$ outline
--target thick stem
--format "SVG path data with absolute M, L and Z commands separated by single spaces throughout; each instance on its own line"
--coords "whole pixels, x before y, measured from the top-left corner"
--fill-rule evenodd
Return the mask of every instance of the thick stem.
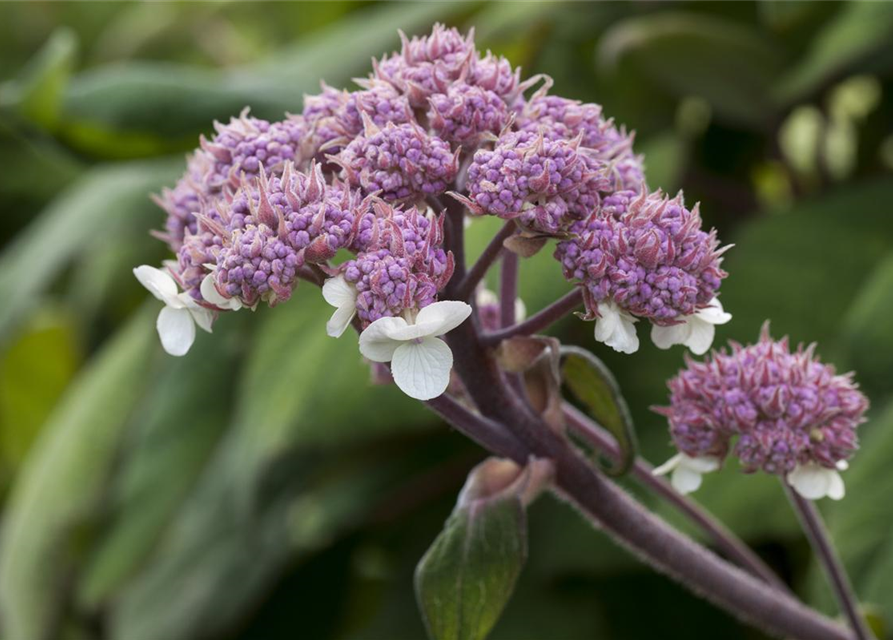
M 782 482 L 788 497 L 797 514 L 814 551 L 818 557 L 822 565 L 842 610 L 858 640 L 869 640 L 875 637 L 868 627 L 864 617 L 859 610 L 857 598 L 844 568 L 831 541 L 820 514 L 814 503 L 800 496 L 789 484 Z
M 518 281 L 519 259 L 518 255 L 513 252 L 507 251 L 503 253 L 500 280 L 500 290 L 499 294 L 500 302 L 500 324 L 503 328 L 511 326 L 515 323 L 515 306 L 518 293 Z
M 470 298 L 478 284 L 482 280 L 493 263 L 503 250 L 503 242 L 514 233 L 517 227 L 514 221 L 510 220 L 503 226 L 486 247 L 468 273 L 456 289 L 456 296 L 461 300 L 466 300 Z
M 676 491 L 666 480 L 653 474 L 653 467 L 641 458 L 637 458 L 630 472 L 641 484 L 654 492 L 673 506 L 710 537 L 721 552 L 754 575 L 781 590 L 788 591 L 787 585 L 749 547 L 709 513 L 693 501 Z M 618 459 L 622 452 L 613 437 L 603 428 L 598 425 L 573 406 L 565 404 L 563 410 L 569 426 L 575 433 L 596 448 Z
M 487 346 L 494 346 L 506 339 L 516 335 L 530 335 L 538 332 L 546 328 L 572 311 L 582 303 L 582 293 L 579 287 L 575 289 L 545 308 L 533 315 L 523 322 L 493 332 L 485 333 L 481 338 L 481 342 Z

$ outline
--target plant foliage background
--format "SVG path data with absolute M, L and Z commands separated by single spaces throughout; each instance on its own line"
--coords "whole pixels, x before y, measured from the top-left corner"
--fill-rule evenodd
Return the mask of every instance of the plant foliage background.
M 422 34 L 437 20 L 476 30 L 479 45 L 507 56 L 528 73 L 550 73 L 560 94 L 603 104 L 606 112 L 636 131 L 651 185 L 684 193 L 736 248 L 729 253 L 722 302 L 736 317 L 717 337 L 753 341 L 764 318 L 795 341 L 819 340 L 823 356 L 845 370 L 853 369 L 874 404 L 841 503 L 822 505 L 862 598 L 893 628 L 893 403 L 893 4 L 864 2 L 765 2 L 504 3 L 21 3 L 0 5 L 0 500 L 0 628 L 5 637 L 136 640 L 262 639 L 407 639 L 425 636 L 412 591 L 412 569 L 443 525 L 467 472 L 483 455 L 394 388 L 372 386 L 351 337 L 336 341 L 325 337 L 326 304 L 308 287 L 279 309 L 227 315 L 182 360 L 163 355 L 153 326 L 156 307 L 131 275 L 131 267 L 164 259 L 164 246 L 147 235 L 164 217 L 147 195 L 175 181 L 199 135 L 249 105 L 259 117 L 278 119 L 323 79 L 337 87 L 366 72 L 371 57 L 399 47 L 396 29 Z M 548 497 L 530 510 L 530 558 L 493 638 L 760 638 L 648 570 Z M 832 613 L 833 605 L 777 484 L 767 477 L 742 477 L 732 464 L 696 496 L 774 565 L 800 594 Z M 648 344 L 632 358 L 598 350 L 614 370 L 633 411 L 645 457 L 662 462 L 670 452 L 665 424 L 647 409 L 666 398 L 664 382 L 681 364 L 680 351 L 660 352 Z M 523 297 L 532 311 L 568 288 L 547 251 L 522 266 Z M 566 341 L 592 346 L 591 324 L 569 322 L 559 327 Z M 472 256 L 495 228 L 482 221 L 471 228 Z

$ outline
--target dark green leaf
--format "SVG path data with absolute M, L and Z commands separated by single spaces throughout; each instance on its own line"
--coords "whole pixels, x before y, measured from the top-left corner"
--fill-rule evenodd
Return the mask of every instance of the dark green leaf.
M 511 595 L 527 555 L 527 527 L 525 507 L 537 494 L 550 474 L 551 466 L 541 461 L 533 461 L 523 469 L 508 461 L 491 458 L 479 465 L 471 472 L 454 511 L 446 523 L 443 530 L 418 564 L 415 577 L 417 599 L 431 640 L 483 640 L 494 626 Z
M 735 123 L 764 128 L 772 122 L 775 112 L 769 93 L 771 84 L 780 68 L 781 55 L 767 40 L 740 24 L 705 14 L 660 12 L 619 22 L 606 31 L 600 43 L 598 54 L 600 65 L 626 74 L 631 69 L 644 73 L 649 80 L 662 85 L 679 97 L 695 96 L 705 99 L 714 109 L 718 117 Z
M 561 351 L 564 364 L 562 368 L 563 381 L 583 405 L 590 416 L 613 435 L 621 451 L 621 457 L 616 465 L 606 467 L 605 471 L 611 475 L 617 476 L 625 474 L 631 467 L 638 452 L 638 448 L 635 431 L 627 404 L 613 375 L 603 362 L 590 352 L 578 347 L 564 346 Z

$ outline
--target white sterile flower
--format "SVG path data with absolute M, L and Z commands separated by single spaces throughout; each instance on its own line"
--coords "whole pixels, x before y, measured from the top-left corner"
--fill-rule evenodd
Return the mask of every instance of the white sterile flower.
M 681 494 L 688 494 L 698 489 L 702 482 L 702 475 L 709 472 L 716 471 L 720 465 L 720 460 L 714 456 L 690 457 L 683 453 L 679 453 L 652 471 L 653 475 L 664 475 L 672 472 L 671 479 L 672 486 Z
M 185 355 L 195 340 L 195 325 L 210 333 L 213 316 L 211 311 L 200 306 L 196 302 L 187 292 L 179 292 L 177 284 L 170 274 L 154 267 L 143 265 L 133 269 L 134 274 L 141 284 L 166 305 L 159 314 L 157 322 L 157 329 L 163 347 L 169 355 L 180 356 Z
M 731 320 L 732 315 L 724 311 L 721 303 L 718 298 L 713 298 L 707 306 L 692 315 L 684 317 L 681 323 L 669 326 L 652 325 L 651 337 L 656 346 L 662 349 L 668 349 L 674 345 L 681 344 L 686 345 L 695 355 L 702 355 L 710 349 L 715 335 L 715 325 L 725 324 Z
M 231 310 L 235 311 L 241 309 L 243 305 L 239 299 L 235 298 L 226 298 L 219 293 L 214 283 L 214 278 L 213 274 L 208 274 L 202 281 L 200 287 L 200 291 L 204 300 L 222 310 Z
M 359 347 L 362 355 L 374 362 L 391 362 L 391 370 L 395 383 L 404 393 L 418 400 L 428 400 L 440 396 L 446 389 L 449 383 L 453 359 L 451 349 L 438 336 L 444 335 L 465 321 L 472 312 L 471 306 L 461 301 L 440 301 L 423 308 L 410 322 L 401 317 L 384 317 L 373 322 L 360 334 Z
M 826 497 L 836 500 L 842 499 L 845 495 L 845 488 L 843 480 L 839 472 L 848 469 L 847 461 L 839 461 L 834 470 L 814 463 L 798 464 L 787 476 L 787 482 L 803 497 L 810 500 L 816 500 Z
M 342 275 L 326 280 L 322 288 L 322 293 L 325 301 L 336 309 L 326 326 L 327 334 L 332 337 L 340 337 L 350 324 L 356 312 L 356 306 L 357 290 L 345 280 Z
M 609 346 L 618 352 L 630 354 L 635 353 L 639 347 L 639 342 L 634 324 L 639 320 L 623 310 L 612 300 L 606 300 L 598 303 L 598 312 L 599 316 L 595 324 L 595 340 Z

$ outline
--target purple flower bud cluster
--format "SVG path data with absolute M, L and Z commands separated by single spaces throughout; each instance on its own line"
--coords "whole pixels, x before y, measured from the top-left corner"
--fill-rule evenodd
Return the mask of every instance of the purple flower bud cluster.
M 599 192 L 606 187 L 606 174 L 595 161 L 580 152 L 578 142 L 544 136 L 542 132 L 522 131 L 502 135 L 493 150 L 482 149 L 477 152 L 468 170 L 468 198 L 463 200 L 471 211 L 478 214 L 487 213 L 506 219 L 517 219 L 525 226 L 538 233 L 556 235 L 570 227 L 573 222 L 584 218 L 597 209 L 599 201 Z
M 598 303 L 610 298 L 627 312 L 660 325 L 674 324 L 682 316 L 692 315 L 714 298 L 722 280 L 727 275 L 720 267 L 722 250 L 719 249 L 715 231 L 704 232 L 697 205 L 692 210 L 685 207 L 681 194 L 671 200 L 659 192 L 630 199 L 630 192 L 620 192 L 610 198 L 609 206 L 615 215 L 604 215 L 603 209 L 571 228 L 572 237 L 559 243 L 554 256 L 562 263 L 565 278 L 581 282 L 588 315 L 596 318 Z
M 383 202 L 378 202 L 374 207 L 376 211 L 371 245 L 342 267 L 345 280 L 355 286 L 358 293 L 356 302 L 357 312 L 363 327 L 382 317 L 398 316 L 408 310 L 416 311 L 434 302 L 437 294 L 449 281 L 454 267 L 452 255 L 443 250 L 443 217 L 429 218 L 414 207 L 407 210 L 395 209 Z
M 186 174 L 172 190 L 165 190 L 155 200 L 168 214 L 165 233 L 159 235 L 177 252 L 188 233 L 197 233 L 196 214 L 224 193 L 238 188 L 244 175 L 249 177 L 256 176 L 262 167 L 272 174 L 280 172 L 286 162 L 302 163 L 311 156 L 309 129 L 303 118 L 292 116 L 282 121 L 273 123 L 248 116 L 247 109 L 238 118 L 234 118 L 226 125 L 215 123 L 216 135 L 211 139 L 201 138 L 199 149 L 190 157 Z
M 447 142 L 435 136 L 428 135 L 419 125 L 409 123 L 398 125 L 390 123 L 380 129 L 367 118 L 364 134 L 355 138 L 337 157 L 330 158 L 343 167 L 343 174 L 350 186 L 361 188 L 365 194 L 376 194 L 390 203 L 413 201 L 444 193 L 455 178 L 458 170 L 458 153 L 454 153 Z
M 218 291 L 225 297 L 235 297 L 248 306 L 254 306 L 261 299 L 272 305 L 288 299 L 296 282 L 297 269 L 308 263 L 322 263 L 333 257 L 339 249 L 350 247 L 356 238 L 359 222 L 366 216 L 371 216 L 369 200 L 362 200 L 358 193 L 338 183 L 327 184 L 320 166 L 313 164 L 307 173 L 295 172 L 289 163 L 280 178 L 272 177 L 268 179 L 263 171 L 256 183 L 243 185 L 223 213 L 221 235 L 232 237 L 217 257 L 214 275 Z
M 772 340 L 766 323 L 757 344 L 744 347 L 731 342 L 731 350 L 714 351 L 704 363 L 688 359 L 686 368 L 668 383 L 671 392 L 670 406 L 654 409 L 669 418 L 671 436 L 676 447 L 690 457 L 709 456 L 725 458 L 731 450 L 740 460 L 746 473 L 758 470 L 780 475 L 788 474 L 797 465 L 812 463 L 831 469 L 851 455 L 858 447 L 856 427 L 863 422 L 869 401 L 858 389 L 850 374 L 836 375 L 833 366 L 822 364 L 814 355 L 814 345 L 791 352 L 786 338 L 779 341 Z
M 463 83 L 456 83 L 449 88 L 446 93 L 432 96 L 428 113 L 428 119 L 432 128 L 441 138 L 457 144 L 475 146 L 484 134 L 496 135 L 507 125 L 509 117 L 508 109 L 504 101 L 492 91 Z

